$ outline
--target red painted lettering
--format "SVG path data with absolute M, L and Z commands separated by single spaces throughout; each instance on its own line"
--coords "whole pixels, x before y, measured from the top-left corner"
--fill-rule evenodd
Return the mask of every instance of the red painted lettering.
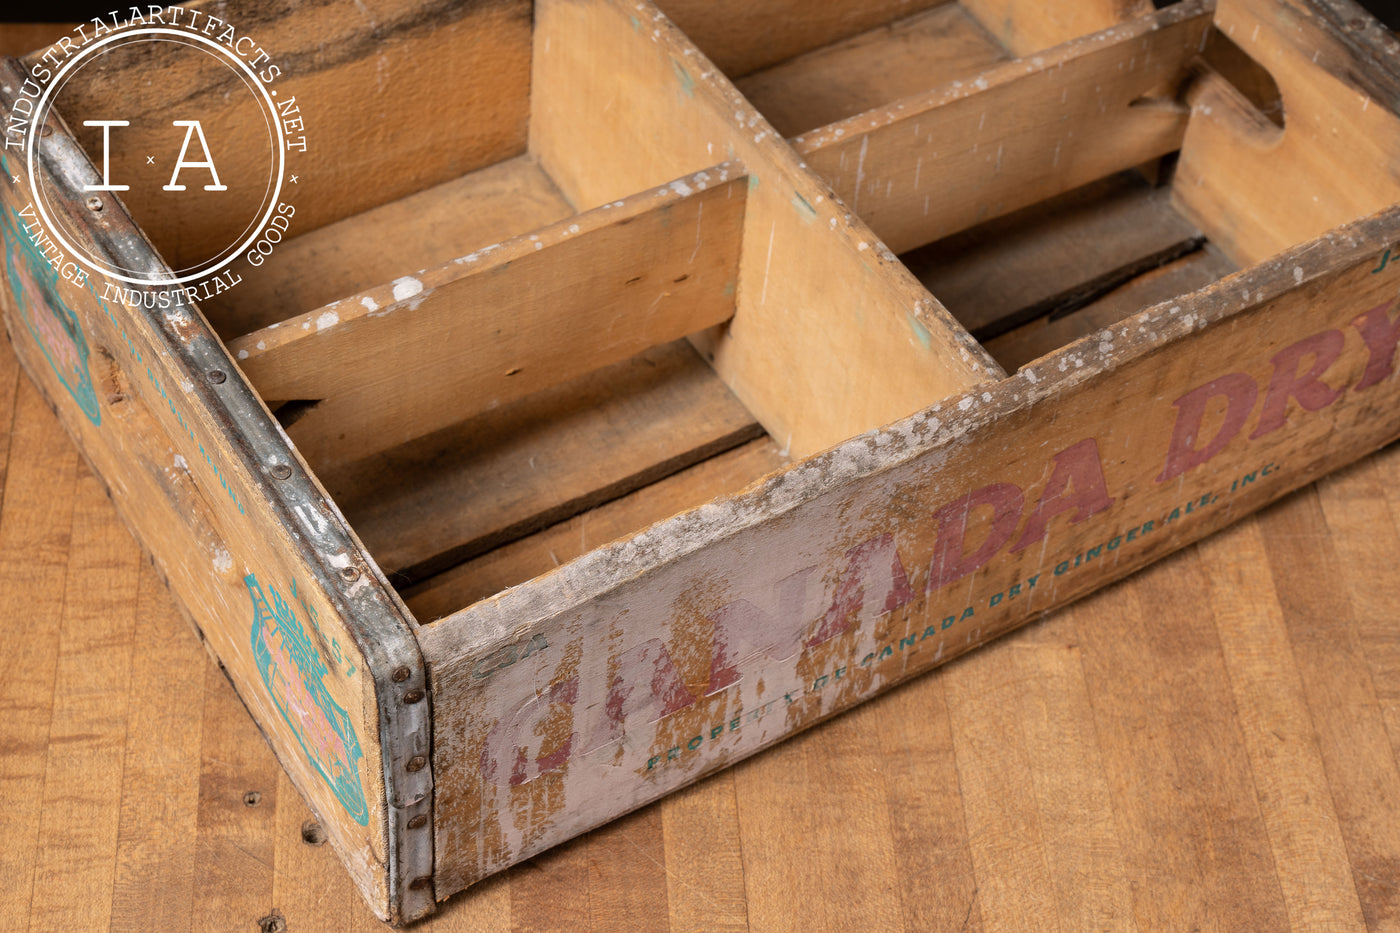
M 851 616 L 855 614 L 859 623 L 871 621 L 910 602 L 915 595 L 909 584 L 905 568 L 895 548 L 893 535 L 885 532 L 846 551 L 846 567 L 840 578 L 836 594 L 817 631 L 805 642 L 808 647 L 820 644 L 849 629 Z
M 1317 411 L 1329 405 L 1342 395 L 1344 389 L 1335 389 L 1323 382 L 1320 377 L 1341 356 L 1346 340 L 1340 330 L 1329 329 L 1303 339 L 1278 352 L 1272 359 L 1274 369 L 1266 392 L 1258 425 L 1251 435 L 1251 439 L 1259 438 L 1284 426 L 1287 420 L 1288 399 L 1293 397 L 1306 411 Z M 1313 361 L 1304 374 L 1298 374 L 1299 364 L 1310 355 Z
M 1008 483 L 996 483 L 973 491 L 961 498 L 941 507 L 934 512 L 933 519 L 938 528 L 926 591 L 933 592 L 983 567 L 1010 540 L 1019 522 L 1024 503 L 1023 495 L 1019 487 Z M 990 507 L 992 511 L 987 536 L 975 551 L 967 554 L 969 518 L 978 507 Z
M 1156 481 L 1160 483 L 1176 478 L 1187 471 L 1205 463 L 1221 451 L 1242 428 L 1254 406 L 1258 393 L 1257 383 L 1244 373 L 1229 373 L 1186 393 L 1173 403 L 1178 411 L 1164 467 Z M 1209 442 L 1197 447 L 1209 400 L 1219 396 L 1227 401 L 1223 420 L 1216 434 Z
M 706 692 L 707 697 L 740 681 L 739 663 L 760 652 L 771 660 L 780 661 L 792 657 L 800 649 L 807 626 L 817 611 L 808 605 L 812 600 L 807 581 L 817 568 L 813 566 L 797 571 L 775 585 L 776 603 L 772 612 L 745 599 L 732 601 L 710 617 L 715 626 L 710 680 Z
M 1394 356 L 1397 344 L 1400 340 L 1400 314 L 1392 321 L 1387 312 L 1393 302 L 1387 301 L 1356 318 L 1351 324 L 1360 332 L 1367 346 L 1368 358 L 1361 380 L 1353 387 L 1354 391 L 1365 390 L 1390 376 L 1394 369 Z
M 583 753 L 588 753 L 623 738 L 623 725 L 629 716 L 643 715 L 649 724 L 696 703 L 680 675 L 668 650 L 660 639 L 652 638 L 630 648 L 618 657 L 616 671 L 594 734 Z
M 500 782 L 503 776 L 499 772 L 499 762 L 511 761 L 511 770 L 508 777 L 509 784 L 515 786 L 526 783 L 563 765 L 569 758 L 577 733 L 572 733 L 547 754 L 538 749 L 532 760 L 528 744 L 536 733 L 538 725 L 546 719 L 555 704 L 576 705 L 580 680 L 575 676 L 551 685 L 540 695 L 530 694 L 498 721 L 488 735 L 482 751 L 481 764 L 483 776 L 489 781 Z
M 1017 552 L 1044 539 L 1049 520 L 1063 513 L 1073 511 L 1070 523 L 1078 523 L 1110 507 L 1115 500 L 1108 495 L 1096 439 L 1086 438 L 1055 455 L 1052 472 L 1022 535 L 1011 550 Z

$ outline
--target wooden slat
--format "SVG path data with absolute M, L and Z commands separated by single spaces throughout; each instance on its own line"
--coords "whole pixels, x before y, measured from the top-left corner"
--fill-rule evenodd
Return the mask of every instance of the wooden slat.
M 735 84 L 782 135 L 791 136 L 855 115 L 893 100 L 918 94 L 960 78 L 967 78 L 1010 56 L 958 3 L 947 3 L 796 57 L 738 80 Z
M 311 6 L 288 6 L 272 0 L 247 0 L 227 17 L 239 36 L 252 35 L 283 69 L 275 88 L 296 98 L 306 116 L 307 151 L 293 153 L 283 200 L 296 206 L 294 233 L 305 232 L 524 152 L 530 99 L 531 3 L 527 0 L 497 0 L 427 9 L 417 0 L 381 0 L 371 8 L 351 0 L 336 0 Z M 168 151 L 171 113 L 199 114 L 210 128 L 212 150 L 219 153 L 218 171 L 231 190 L 217 193 L 190 190 L 173 199 L 157 190 L 125 202 L 173 268 L 220 251 L 233 239 L 230 218 L 252 217 L 267 191 L 259 179 L 267 178 L 266 148 L 228 144 L 233 139 L 266 138 L 266 116 L 225 65 L 209 56 L 179 54 L 182 46 L 172 43 L 143 57 L 104 56 L 85 66 L 65 88 L 60 111 L 89 153 L 100 153 L 101 133 L 81 124 L 119 113 L 131 123 L 123 145 L 111 148 L 111 177 L 144 178 L 145 154 Z
M 627 493 L 761 435 L 763 430 L 684 340 L 648 349 L 629 359 L 498 408 L 374 458 L 319 476 L 377 562 L 402 586 Z
M 231 342 L 246 376 L 268 402 L 299 400 L 316 403 L 288 429 L 303 455 L 320 468 L 364 457 L 623 359 L 642 350 L 725 321 L 732 315 L 747 178 L 725 165 L 601 208 L 412 277 L 406 277 Z
M 194 860 L 195 887 L 192 932 L 207 933 L 226 930 L 231 923 L 251 927 L 272 912 L 274 879 L 274 837 L 278 787 L 281 771 L 276 760 L 267 754 L 267 745 L 216 661 L 206 660 L 203 692 L 198 811 L 198 843 Z
M 1185 545 L 1247 510 L 1400 433 L 1389 381 L 1362 382 L 1377 342 L 1357 316 L 1392 294 L 1400 268 L 1373 276 L 1375 257 L 1391 236 L 1394 211 L 1295 250 L 1284 264 L 1248 270 L 1041 360 L 993 391 L 979 391 L 781 472 L 742 494 L 681 515 L 422 629 L 420 636 L 441 698 L 435 706 L 435 753 L 459 765 L 438 771 L 437 816 L 488 814 L 491 828 L 474 848 L 446 838 L 436 864 L 489 868 L 533 855 L 552 834 L 587 828 L 594 813 L 566 809 L 566 799 L 611 800 L 624 811 L 880 689 Z M 619 666 L 645 663 L 651 656 L 659 672 L 686 671 L 674 691 L 618 711 L 632 740 L 606 756 L 579 744 L 557 754 L 563 723 L 601 743 L 616 733 L 608 701 Z M 1192 465 L 1181 438 L 1196 436 L 1191 405 L 1221 384 L 1233 390 L 1229 432 Z M 1288 416 L 1278 374 L 1313 345 L 1341 390 L 1298 390 L 1302 411 Z M 780 720 L 707 738 L 729 707 L 761 707 L 790 692 L 798 696 Z M 1243 831 L 1222 839 L 1221 860 L 1259 850 L 1258 839 Z M 844 663 L 861 668 L 845 690 L 832 690 L 816 673 Z M 1208 722 L 1191 756 L 1230 738 L 1226 726 Z M 1246 816 L 1237 787 L 1214 818 L 1230 824 Z M 736 586 L 714 568 L 751 565 L 761 577 Z M 962 504 L 979 500 L 981 529 L 962 529 Z M 1233 488 L 1231 481 L 1272 462 L 1267 482 Z M 908 459 L 863 459 L 888 444 Z M 1172 594 L 1171 611 L 1188 615 L 1201 609 Z M 966 555 L 967 532 L 988 543 Z M 526 729 L 547 711 L 549 729 Z M 510 781 L 523 754 L 525 781 Z M 776 501 L 781 511 L 769 521 L 762 509 Z M 806 483 L 812 499 L 788 499 Z M 523 658 L 525 645 L 551 643 Z M 554 700 L 534 707 L 547 688 Z M 1286 414 L 1289 431 L 1273 430 Z
M 101 482 L 84 464 L 80 469 L 74 497 L 73 532 L 66 583 L 48 741 L 50 750 L 43 783 L 42 806 L 44 815 L 38 842 L 40 854 L 30 912 L 31 931 L 100 929 L 111 924 L 115 866 L 112 856 L 118 841 L 122 770 L 128 738 L 128 707 L 140 555 L 107 501 Z M 72 898 L 72 889 L 90 891 L 90 897 Z
M 0 525 L 0 589 L 6 625 L 0 626 L 0 648 L 9 665 L 24 676 L 0 678 L 0 710 L 4 710 L 5 754 L 0 755 L 0 791 L 12 805 L 0 808 L 0 876 L 8 880 L 0 886 L 0 917 L 28 917 L 37 879 L 44 771 L 48 757 L 59 630 L 69 563 L 77 456 L 72 446 L 32 385 L 25 381 L 19 387 Z
M 1069 2 L 1045 2 L 1041 0 L 961 0 L 962 5 L 1016 55 L 1024 56 L 1097 31 L 1110 28 L 1133 17 L 1150 13 L 1155 5 L 1149 0 L 1073 0 Z
M 113 930 L 189 929 L 194 908 L 195 857 L 198 841 L 197 813 L 199 782 L 192 778 L 200 769 L 201 718 L 206 656 L 190 627 L 181 620 L 154 568 L 143 562 L 136 607 L 136 625 L 126 735 L 126 754 L 121 777 L 121 820 L 115 853 L 115 878 L 111 909 Z
M 777 0 L 756 4 L 747 0 L 665 0 L 657 5 L 729 76 L 738 77 L 875 28 L 901 16 L 950 2 L 947 0 L 826 0 L 818 5 L 802 0 Z
M 685 509 L 737 491 L 788 462 L 771 439 L 762 438 L 715 457 L 612 502 L 469 561 L 406 590 L 402 595 L 417 618 L 425 623 L 450 614 L 471 603 L 549 571 L 599 545 L 637 531 Z
M 1360 9 L 1342 2 L 1289 6 L 1285 17 L 1273 0 L 1220 0 L 1215 25 L 1271 74 L 1282 96 L 1284 126 L 1282 130 L 1223 79 L 1208 73 L 1190 89 L 1191 115 L 1173 188 L 1185 213 L 1240 266 L 1256 263 L 1292 245 L 1400 201 L 1400 181 L 1391 170 L 1400 147 L 1400 72 L 1393 34 L 1360 16 Z
M 1201 234 L 1170 208 L 1170 189 L 1152 187 L 1136 172 L 1123 172 L 1015 212 L 901 256 L 910 269 L 970 332 L 982 342 L 1086 295 L 1094 284 L 1117 279 L 1118 273 L 1140 265 L 1144 258 L 1188 248 Z
M 798 933 L 806 930 L 840 928 L 848 917 L 858 916 L 873 929 L 893 929 L 901 923 L 900 897 L 880 885 L 845 884 L 848 901 L 834 904 L 821 893 L 835 879 L 895 877 L 896 857 L 888 827 L 893 816 L 887 805 L 883 783 L 873 779 L 871 764 L 878 759 L 879 738 L 872 726 L 878 714 L 868 707 L 833 723 L 826 738 L 804 735 L 793 739 L 791 752 L 782 758 L 757 758 L 740 765 L 734 772 L 740 812 L 740 837 L 746 857 L 745 881 L 750 928 Z M 826 820 L 824 814 L 839 810 L 849 832 L 823 846 L 811 845 Z M 783 870 L 784 853 L 805 848 L 809 870 L 796 878 Z M 735 710 L 735 714 L 748 715 L 753 710 Z M 782 695 L 772 698 L 779 704 L 784 703 Z
M 1253 517 L 1198 546 L 1231 686 L 1289 920 L 1295 927 L 1358 931 L 1366 929 L 1355 883 L 1347 866 L 1346 848 L 1304 691 L 1272 574 L 1258 572 L 1258 565 L 1266 562 L 1264 535 Z
M 1235 270 L 1233 266 L 1218 250 L 1208 246 L 1161 267 L 1138 276 L 1084 307 L 1060 318 L 1043 317 L 989 340 L 986 344 L 989 352 L 1009 371 L 1013 371 L 1076 340 L 1119 322 L 1144 309 L 1203 288 Z
M 62 36 L 69 34 L 73 24 L 63 23 L 0 23 L 0 55 L 19 56 L 47 46 Z
M 1199 561 L 1193 549 L 1166 559 L 1130 585 L 1104 591 L 1086 603 L 1100 623 L 1108 610 L 1118 623 L 1080 626 L 1088 688 L 1094 699 L 1094 725 L 1104 760 L 1118 834 L 1128 875 L 1153 882 L 1133 886 L 1132 919 L 1140 929 L 1178 929 L 1217 924 L 1220 929 L 1283 929 L 1289 919 L 1276 881 L 1276 868 L 1235 709 Z
M 1303 691 L 1309 707 L 1332 802 L 1351 864 L 1351 875 L 1367 924 L 1379 926 L 1400 921 L 1400 888 L 1393 883 L 1400 839 L 1400 774 L 1373 683 L 1365 646 L 1354 623 L 1340 560 L 1329 543 L 1324 542 L 1305 559 L 1283 547 L 1283 541 L 1296 538 L 1325 539 L 1326 521 L 1315 493 L 1287 512 L 1260 516 L 1261 531 L 1274 573 L 1277 593 L 1286 615 L 1288 632 Z M 1344 715 L 1337 712 L 1342 706 L 1351 711 Z
M 428 268 L 569 217 L 575 212 L 534 159 L 523 154 L 285 241 L 257 269 L 244 276 L 240 285 L 200 304 L 222 338 L 231 339 L 367 289 L 407 273 Z
M 667 893 L 670 933 L 745 933 L 750 929 L 745 893 L 743 852 L 739 840 L 738 810 L 733 771 L 726 771 L 668 798 L 661 805 L 667 876 Z
M 1185 127 L 1185 109 L 1169 100 L 1138 101 L 1182 76 L 1185 63 L 1200 50 L 1210 18 L 1209 8 L 1197 0 L 1189 1 L 1094 36 L 1069 42 L 1039 55 L 992 68 L 977 76 L 797 137 L 793 142 L 808 162 L 895 252 L 902 252 L 1178 149 Z

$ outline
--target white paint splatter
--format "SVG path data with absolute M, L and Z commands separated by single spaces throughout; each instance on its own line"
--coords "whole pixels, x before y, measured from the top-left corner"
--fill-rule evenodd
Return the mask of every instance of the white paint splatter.
M 316 326 L 318 331 L 330 328 L 339 323 L 339 317 L 337 313 L 333 311 L 326 311 L 317 317 L 316 322 Z
M 214 553 L 212 564 L 217 573 L 226 573 L 233 569 L 233 562 L 231 554 L 226 548 L 219 546 Z
M 1304 270 L 1299 266 L 1295 266 L 1293 269 L 1293 276 L 1296 284 L 1301 284 L 1304 278 Z
M 361 298 L 360 304 L 369 312 L 372 312 L 378 310 L 378 304 L 371 296 L 365 296 Z
M 393 296 L 396 301 L 403 301 L 423 291 L 423 284 L 416 278 L 406 276 L 395 280 L 393 284 Z

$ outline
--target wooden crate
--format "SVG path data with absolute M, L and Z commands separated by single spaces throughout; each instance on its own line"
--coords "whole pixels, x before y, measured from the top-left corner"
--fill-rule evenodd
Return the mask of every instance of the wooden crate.
M 40 196 L 82 230 L 76 248 L 129 269 L 185 268 L 215 234 L 160 204 L 83 191 L 102 176 L 99 120 L 122 108 L 240 128 L 251 118 L 222 76 L 168 61 L 159 82 L 124 82 L 150 59 L 93 69 L 70 80 L 31 175 L 4 149 L 5 320 L 13 344 L 220 662 L 376 912 L 397 923 L 430 914 L 437 898 L 682 786 L 1127 573 L 1400 435 L 1394 360 L 1400 325 L 1391 249 L 1400 231 L 1400 75 L 1389 36 L 1348 0 L 1186 0 L 1182 3 L 850 0 L 825 4 L 508 0 L 432 8 L 390 1 L 371 8 L 335 1 L 312 10 L 251 3 L 237 10 L 242 27 L 275 37 L 316 147 L 303 155 L 288 239 L 227 292 L 155 307 L 57 252 L 31 207 Z M 15 128 L 38 53 L 0 73 L 8 128 Z

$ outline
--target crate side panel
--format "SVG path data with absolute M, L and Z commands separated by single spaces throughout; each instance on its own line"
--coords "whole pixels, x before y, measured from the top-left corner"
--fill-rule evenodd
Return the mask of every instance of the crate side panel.
M 1400 42 L 1360 8 L 1347 0 L 1305 0 L 1283 3 L 1267 0 L 1220 0 L 1215 16 L 1216 26 L 1274 78 L 1282 98 L 1284 124 L 1281 131 L 1231 86 L 1220 80 L 1202 80 L 1189 96 L 1193 109 L 1172 190 L 1184 212 L 1239 265 L 1260 261 L 1296 243 L 1400 201 L 1400 175 L 1395 168 L 1400 141 Z
M 530 93 L 531 3 L 527 0 L 488 0 L 426 4 L 414 0 L 334 1 L 292 5 L 272 0 L 204 4 L 205 15 L 224 20 L 271 57 L 257 66 L 275 75 L 284 103 L 293 96 L 304 114 L 306 147 L 296 197 L 296 233 L 302 233 L 524 152 Z M 230 69 L 182 56 L 174 46 L 159 52 L 162 61 L 136 60 L 134 77 L 98 60 L 74 74 L 58 104 L 89 154 L 102 153 L 101 129 L 82 126 L 83 121 L 122 118 L 139 127 L 149 118 L 163 125 L 171 114 L 199 115 L 216 151 L 220 140 L 264 133 L 263 116 L 248 96 L 230 92 L 238 83 Z M 209 195 L 206 219 L 167 203 L 130 203 L 134 216 L 174 269 L 223 245 L 223 217 L 252 212 L 257 203 L 232 205 Z M 159 145 L 164 160 L 167 141 L 111 147 L 112 178 L 129 178 L 142 172 L 148 147 Z M 236 146 L 218 154 L 221 178 L 262 177 L 265 167 L 248 162 Z M 28 67 L 40 64 L 38 52 L 25 60 Z M 162 68 L 159 82 L 147 78 Z
M 125 521 L 148 551 L 216 654 L 284 765 L 321 820 L 355 880 L 378 913 L 388 916 L 388 851 L 378 705 L 371 671 L 313 568 L 300 559 L 294 535 L 267 500 L 272 477 L 248 475 L 233 424 L 212 416 L 205 374 L 189 372 L 155 337 L 145 312 L 123 306 L 96 274 L 80 275 L 79 267 L 34 242 L 43 232 L 32 212 L 27 179 L 0 188 L 0 229 L 8 256 L 4 281 L 6 327 L 18 356 L 107 486 Z
M 1400 270 L 1380 260 L 1400 229 L 1400 210 L 1318 242 L 1068 346 L 989 391 L 963 397 L 807 461 L 732 499 L 711 504 L 436 624 L 422 640 L 436 695 L 437 878 L 440 895 L 684 785 L 1158 558 L 1400 435 L 1394 356 L 1400 332 Z

